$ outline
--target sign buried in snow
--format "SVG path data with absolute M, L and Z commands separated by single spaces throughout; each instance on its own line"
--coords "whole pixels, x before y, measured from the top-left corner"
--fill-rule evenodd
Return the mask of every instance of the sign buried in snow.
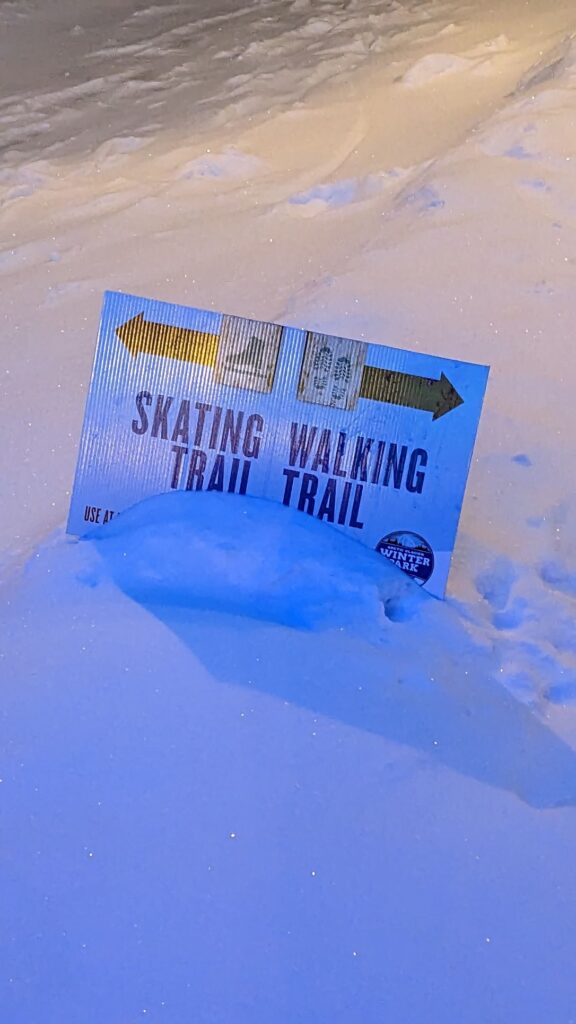
M 80 535 L 92 524 L 102 525 L 142 498 L 172 489 L 220 491 L 264 497 L 298 509 L 347 533 L 395 562 L 420 585 L 439 597 L 444 593 L 464 490 L 488 374 L 487 367 L 115 293 L 106 293 L 67 530 Z

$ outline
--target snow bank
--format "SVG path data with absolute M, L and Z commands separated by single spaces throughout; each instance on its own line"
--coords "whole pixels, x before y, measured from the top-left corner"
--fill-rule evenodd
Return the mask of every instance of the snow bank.
M 263 500 L 228 495 L 173 492 L 144 501 L 111 521 L 104 530 L 95 532 L 95 543 L 116 583 L 133 598 L 146 604 L 174 605 L 243 615 L 305 629 L 347 628 L 376 639 L 387 616 L 409 618 L 421 598 L 419 591 L 390 562 L 328 527 L 297 512 Z

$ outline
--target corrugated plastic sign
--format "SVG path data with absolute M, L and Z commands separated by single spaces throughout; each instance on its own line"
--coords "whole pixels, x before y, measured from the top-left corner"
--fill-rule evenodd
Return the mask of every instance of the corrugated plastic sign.
M 69 517 L 68 532 L 79 535 L 111 518 L 147 496 L 174 489 L 245 494 L 270 499 L 318 518 L 388 557 L 433 595 L 443 596 L 488 374 L 487 367 L 116 293 L 106 293 Z

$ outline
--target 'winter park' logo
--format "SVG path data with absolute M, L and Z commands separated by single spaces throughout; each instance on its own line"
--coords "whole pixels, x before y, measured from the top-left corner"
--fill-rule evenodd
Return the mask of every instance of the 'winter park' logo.
M 431 577 L 434 567 L 434 557 L 432 549 L 425 539 L 416 533 L 403 531 L 397 531 L 389 534 L 380 540 L 376 546 L 376 551 L 384 555 L 392 561 L 419 584 L 423 585 Z

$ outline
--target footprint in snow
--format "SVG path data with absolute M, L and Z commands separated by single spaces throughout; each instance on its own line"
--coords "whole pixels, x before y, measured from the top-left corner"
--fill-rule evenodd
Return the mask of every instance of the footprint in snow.
M 508 604 L 512 587 L 517 578 L 517 570 L 511 561 L 503 556 L 494 561 L 492 565 L 477 575 L 475 583 L 477 592 L 490 606 L 494 612 L 502 612 Z

